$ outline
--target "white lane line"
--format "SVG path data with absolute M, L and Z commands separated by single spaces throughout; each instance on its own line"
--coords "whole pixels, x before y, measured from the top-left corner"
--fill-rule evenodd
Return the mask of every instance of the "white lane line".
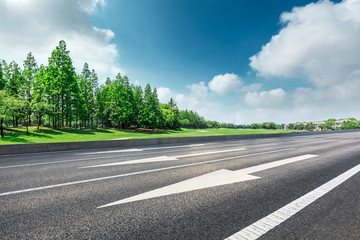
M 179 160 L 178 158 L 174 157 L 163 156 L 159 156 L 159 157 L 146 158 L 142 159 L 132 160 L 120 162 L 111 163 L 95 165 L 82 167 L 79 167 L 79 169 L 95 168 L 100 167 L 107 167 L 112 166 L 127 165 L 136 164 L 147 163 L 151 163 L 169 161 L 175 161 Z
M 96 208 L 102 208 L 126 203 L 170 195 L 213 187 L 247 181 L 261 178 L 250 174 L 292 163 L 312 158 L 319 156 L 317 155 L 308 154 L 276 161 L 274 162 L 263 164 L 234 171 L 224 169 L 220 170 L 196 177 L 170 185 L 166 186 L 146 192 L 136 195 L 117 201 L 98 207 Z
M 249 154 L 245 155 L 226 158 L 220 159 L 201 162 L 181 165 L 156 169 L 142 171 L 111 176 L 84 180 L 71 182 L 52 185 L 45 186 L 26 189 L 20 190 L 1 193 L 0 192 L 0 196 L 4 196 L 16 194 L 21 193 L 36 191 L 48 189 L 65 186 L 73 185 L 77 184 L 93 182 L 105 180 L 119 178 L 123 177 L 143 174 L 155 172 L 175 169 L 206 164 L 214 163 L 224 161 L 234 160 L 235 159 L 255 156 L 268 154 L 281 152 L 288 151 L 295 149 L 296 148 L 288 148 L 286 149 L 282 149 L 264 152 Z
M 87 161 L 91 160 L 106 159 L 112 158 L 127 157 L 132 156 L 130 157 L 145 155 L 153 154 L 151 153 L 143 153 L 141 154 L 122 155 L 120 156 L 118 155 L 114 156 L 110 156 L 94 157 L 78 159 L 69 160 L 65 160 L 48 162 L 39 163 L 27 164 L 11 165 L 5 166 L 1 166 L 0 169 L 16 168 L 21 167 L 28 167 L 33 166 L 48 165 L 61 163 L 76 162 Z M 164 151 L 161 153 L 168 153 L 181 152 L 184 150 L 176 150 L 172 151 Z
M 257 239 L 269 231 L 285 221 L 303 209 L 341 184 L 356 174 L 360 171 L 360 164 L 342 174 L 317 188 L 274 212 L 236 233 L 225 239 L 228 240 L 253 240 Z
M 175 156 L 167 157 L 169 156 L 162 156 L 150 158 L 141 159 L 126 161 L 103 164 L 95 165 L 90 166 L 80 167 L 80 169 L 86 168 L 90 168 L 105 167 L 112 166 L 127 165 L 132 164 L 149 163 L 167 161 L 173 161 L 178 160 L 181 158 L 185 158 L 197 156 L 201 156 L 214 154 L 230 152 L 247 150 L 245 149 L 247 148 L 237 148 L 239 149 L 221 150 L 222 151 L 207 152 L 192 154 L 183 155 Z
M 192 147 L 203 146 L 206 144 L 191 144 L 191 145 L 173 146 L 163 147 L 145 148 L 138 149 L 138 148 L 129 149 L 117 150 L 102 151 L 96 152 L 80 153 L 76 155 L 91 155 L 102 154 L 113 153 L 130 152 L 146 151 L 151 150 L 172 149 L 170 148 L 181 148 Z

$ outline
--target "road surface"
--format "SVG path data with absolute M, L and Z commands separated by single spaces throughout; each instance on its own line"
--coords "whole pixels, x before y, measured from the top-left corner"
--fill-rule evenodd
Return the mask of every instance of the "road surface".
M 0 156 L 0 239 L 208 239 L 360 239 L 360 132 L 343 133 L 213 142 L 112 149 L 106 149 Z

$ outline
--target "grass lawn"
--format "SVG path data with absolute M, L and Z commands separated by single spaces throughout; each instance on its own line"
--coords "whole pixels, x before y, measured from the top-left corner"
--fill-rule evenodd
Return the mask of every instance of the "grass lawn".
M 170 130 L 163 130 L 161 131 L 148 133 L 140 132 L 111 129 L 104 129 L 104 128 L 93 130 L 63 129 L 56 129 L 41 127 L 39 131 L 34 127 L 29 127 L 29 135 L 26 134 L 26 128 L 7 128 L 4 133 L 5 137 L 0 139 L 0 145 L 7 144 L 16 144 L 37 143 L 60 142 L 85 141 L 112 140 L 110 139 L 126 139 L 155 138 L 178 137 L 204 136 L 219 135 L 250 134 L 273 133 L 291 132 L 286 130 L 247 129 L 226 129 L 222 128 L 218 129 L 192 129 Z

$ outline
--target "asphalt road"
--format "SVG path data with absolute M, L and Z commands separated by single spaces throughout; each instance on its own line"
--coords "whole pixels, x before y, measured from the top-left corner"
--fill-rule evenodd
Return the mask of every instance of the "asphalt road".
M 0 239 L 208 239 L 254 239 L 360 239 L 360 167 L 360 132 L 316 135 L 199 143 L 195 144 L 168 145 L 113 149 L 105 149 L 5 156 L 0 156 Z

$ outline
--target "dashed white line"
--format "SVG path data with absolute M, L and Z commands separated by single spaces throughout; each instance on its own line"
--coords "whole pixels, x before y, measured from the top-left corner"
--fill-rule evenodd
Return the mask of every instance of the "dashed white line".
M 173 146 L 163 147 L 145 148 L 139 148 L 141 149 L 136 148 L 130 149 L 114 150 L 104 151 L 94 152 L 80 153 L 76 155 L 89 155 L 102 154 L 113 153 L 130 152 L 135 152 L 153 150 L 169 149 L 174 148 L 181 148 L 192 147 L 203 146 L 206 144 L 193 144 L 189 145 Z
M 274 212 L 236 233 L 225 239 L 228 240 L 253 240 L 257 239 L 285 221 L 306 207 L 338 186 L 359 172 L 360 172 L 360 164 L 342 174 L 317 188 Z
M 112 166 L 127 165 L 132 164 L 149 163 L 167 161 L 173 161 L 178 160 L 181 158 L 185 158 L 199 156 L 214 154 L 230 152 L 247 150 L 245 149 L 247 148 L 239 148 L 235 149 L 225 150 L 210 152 L 206 152 L 191 154 L 175 156 L 167 157 L 169 156 L 162 156 L 150 158 L 141 159 L 126 161 L 118 162 L 103 164 L 89 166 L 81 167 L 82 168 L 88 168 L 105 167 Z

